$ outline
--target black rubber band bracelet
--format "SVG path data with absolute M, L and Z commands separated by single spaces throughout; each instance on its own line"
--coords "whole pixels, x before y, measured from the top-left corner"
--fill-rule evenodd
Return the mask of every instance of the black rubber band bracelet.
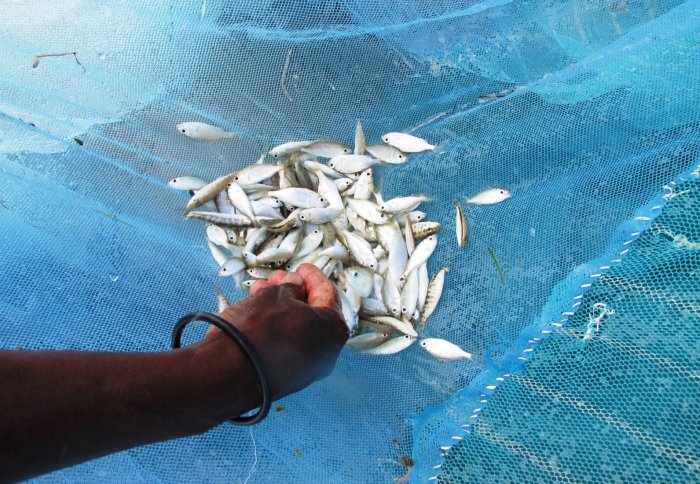
M 252 416 L 232 418 L 229 422 L 239 425 L 252 425 L 261 421 L 268 415 L 272 402 L 270 385 L 264 370 L 264 364 L 248 339 L 235 327 L 218 316 L 211 313 L 203 312 L 194 312 L 186 315 L 179 320 L 173 329 L 172 338 L 172 348 L 176 349 L 181 347 L 181 339 L 183 331 L 188 324 L 193 321 L 204 321 L 215 326 L 231 338 L 237 342 L 253 365 L 258 377 L 262 391 L 262 403 L 258 412 Z

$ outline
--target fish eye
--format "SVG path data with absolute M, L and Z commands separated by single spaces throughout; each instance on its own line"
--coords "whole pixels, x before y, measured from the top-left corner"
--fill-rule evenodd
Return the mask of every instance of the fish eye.
M 384 139 L 385 142 L 388 142 L 389 140 L 388 136 L 387 138 L 386 136 Z
M 335 164 L 333 163 L 329 163 L 329 166 L 332 168 L 334 168 Z
M 426 345 L 426 343 L 425 342 L 421 342 L 421 344 L 424 348 Z
M 407 309 L 405 306 L 401 308 L 401 312 L 404 314 L 407 313 Z
M 347 148 L 343 149 L 344 154 L 345 153 L 347 153 L 350 151 L 348 150 L 350 149 Z
M 278 157 L 278 154 L 273 154 L 273 157 L 276 158 Z
M 304 215 L 300 215 L 300 218 L 302 221 L 306 219 L 306 216 Z
M 182 128 L 181 131 L 182 133 L 186 133 L 186 129 L 184 128 Z
M 225 268 L 222 268 L 222 272 L 227 272 L 227 268 L 223 267 Z
M 235 176 L 234 179 L 234 180 L 238 181 L 236 180 L 239 180 L 239 176 Z
M 398 156 L 399 159 L 403 159 L 404 157 L 404 155 L 400 154 Z
M 504 190 L 500 190 L 500 193 L 503 194 L 504 194 Z
M 320 197 L 320 201 L 323 203 L 327 201 L 326 200 L 324 197 Z
M 173 183 L 177 183 L 178 182 L 177 179 L 173 179 L 172 181 Z
M 318 234 L 319 233 L 318 229 L 316 229 L 313 231 L 314 234 Z
M 287 270 L 291 270 L 291 264 L 288 264 L 286 267 Z

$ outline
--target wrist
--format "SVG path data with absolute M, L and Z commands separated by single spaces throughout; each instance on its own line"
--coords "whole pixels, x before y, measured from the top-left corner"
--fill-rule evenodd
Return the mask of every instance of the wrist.
M 202 415 L 212 427 L 245 413 L 259 406 L 262 400 L 260 385 L 254 368 L 241 348 L 231 339 L 218 330 L 204 340 L 175 352 L 182 352 L 181 359 L 191 380 L 196 383 Z

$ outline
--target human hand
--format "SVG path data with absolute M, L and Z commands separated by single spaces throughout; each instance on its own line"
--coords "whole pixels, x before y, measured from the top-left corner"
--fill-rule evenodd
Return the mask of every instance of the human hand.
M 263 360 L 274 400 L 298 391 L 314 382 L 327 376 L 333 370 L 337 357 L 349 335 L 348 329 L 341 315 L 335 287 L 318 268 L 310 264 L 303 264 L 294 272 L 274 271 L 266 281 L 259 280 L 251 287 L 251 295 L 226 309 L 220 316 L 240 330 L 250 341 Z M 214 336 L 219 331 L 212 327 L 209 335 Z

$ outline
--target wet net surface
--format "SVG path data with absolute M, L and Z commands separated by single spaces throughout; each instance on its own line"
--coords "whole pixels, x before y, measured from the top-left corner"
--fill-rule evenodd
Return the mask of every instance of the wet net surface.
M 356 119 L 361 117 L 370 144 L 386 131 L 409 131 L 439 146 L 435 152 L 413 156 L 407 164 L 376 170 L 385 198 L 416 191 L 433 197 L 424 210 L 443 226 L 429 271 L 450 267 L 443 299 L 427 326 L 426 335 L 448 338 L 476 355 L 476 362 L 436 362 L 416 347 L 384 359 L 344 352 L 332 377 L 280 402 L 285 409 L 251 430 L 224 425 L 202 436 L 135 449 L 43 477 L 44 481 L 124 482 L 388 482 L 407 471 L 397 461 L 404 454 L 415 458 L 414 478 L 418 483 L 436 474 L 442 447 L 452 445 L 481 399 L 482 389 L 519 368 L 518 358 L 530 339 L 571 307 L 582 286 L 618 253 L 631 232 L 658 238 L 660 246 L 648 246 L 648 263 L 665 267 L 661 272 L 634 265 L 618 284 L 580 305 L 580 314 L 570 319 L 560 348 L 539 358 L 543 367 L 558 365 L 557 351 L 579 378 L 580 388 L 553 370 L 546 380 L 506 379 L 481 412 L 493 412 L 479 458 L 511 462 L 502 475 L 520 468 L 576 474 L 584 461 L 602 477 L 621 456 L 595 458 L 592 448 L 559 456 L 560 441 L 573 428 L 601 425 L 597 410 L 614 414 L 610 440 L 595 443 L 606 449 L 629 438 L 630 460 L 660 459 L 672 473 L 688 466 L 666 455 L 681 444 L 667 434 L 679 419 L 658 395 L 673 395 L 666 387 L 669 369 L 645 359 L 657 354 L 692 369 L 692 360 L 676 361 L 671 347 L 692 348 L 678 328 L 694 319 L 623 281 L 628 277 L 656 290 L 687 292 L 694 256 L 661 243 L 680 234 L 695 242 L 689 222 L 667 223 L 673 237 L 634 220 L 636 215 L 658 216 L 661 187 L 699 162 L 700 2 L 450 2 L 257 2 L 122 2 L 117 5 L 72 1 L 58 10 L 49 2 L 14 2 L 0 19 L 0 262 L 1 347 L 145 351 L 166 350 L 172 325 L 183 313 L 216 308 L 212 285 L 218 284 L 234 299 L 241 296 L 230 281 L 219 280 L 199 223 L 184 220 L 182 210 L 187 196 L 165 186 L 173 176 L 192 175 L 210 179 L 254 162 L 262 151 L 290 139 L 333 138 L 351 144 Z M 514 197 L 498 205 L 466 208 L 471 237 L 464 250 L 456 247 L 452 200 L 489 187 L 507 187 Z M 181 121 L 205 121 L 243 134 L 242 139 L 199 144 L 178 134 L 173 126 Z M 476 472 L 480 464 L 466 444 L 444 468 L 445 476 L 499 481 L 500 475 Z M 616 311 L 582 347 L 577 347 L 590 307 L 601 299 Z M 628 400 L 605 397 L 595 392 L 598 378 L 631 386 Z M 683 429 L 689 446 L 698 412 L 690 399 Z M 658 328 L 676 335 L 665 340 L 637 318 L 657 314 Z M 616 423 L 652 430 L 648 440 L 636 441 Z M 596 359 L 604 353 L 629 363 L 607 366 Z M 652 408 L 631 419 L 636 397 Z M 644 303 L 618 308 L 615 293 Z M 33 68 L 34 56 L 75 51 L 77 56 L 45 57 Z M 546 433 L 535 445 L 523 435 L 527 429 Z M 503 269 L 505 284 L 500 281 L 489 247 Z M 591 405 L 574 416 L 571 401 Z M 509 416 L 509 426 L 497 425 L 497 414 Z M 694 220 L 690 213 L 675 212 L 678 220 Z M 631 347 L 597 341 L 604 336 Z M 648 371 L 651 381 L 636 383 Z
M 698 286 L 700 255 L 698 242 L 700 181 L 695 175 L 665 195 L 671 197 L 663 212 L 631 246 L 623 262 L 610 268 L 579 301 L 578 309 L 565 326 L 555 331 L 532 354 L 523 371 L 507 376 L 474 423 L 465 427 L 464 439 L 449 450 L 437 482 L 603 482 L 694 482 L 700 477 L 697 400 L 700 395 L 698 357 L 700 305 Z

